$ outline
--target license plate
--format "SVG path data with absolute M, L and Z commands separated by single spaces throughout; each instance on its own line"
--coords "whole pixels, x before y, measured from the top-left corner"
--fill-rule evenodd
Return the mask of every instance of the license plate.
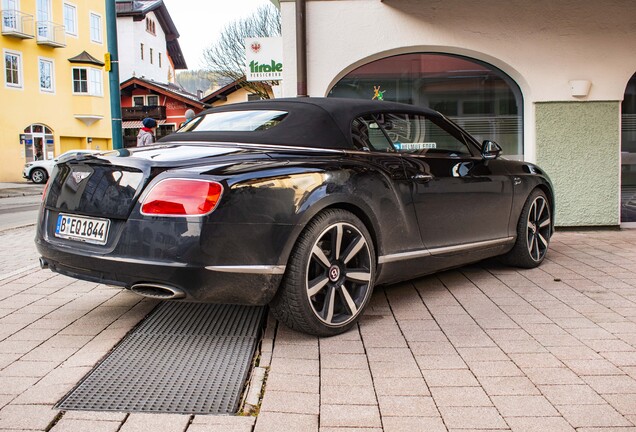
M 64 214 L 59 214 L 57 221 L 55 232 L 56 237 L 102 245 L 106 244 L 110 224 L 110 220 L 106 219 L 76 216 Z

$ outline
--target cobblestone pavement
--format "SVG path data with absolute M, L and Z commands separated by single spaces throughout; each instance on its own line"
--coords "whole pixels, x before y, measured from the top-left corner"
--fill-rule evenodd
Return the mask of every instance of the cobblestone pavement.
M 493 430 L 525 431 L 636 432 L 636 230 L 612 231 L 557 232 L 546 261 L 539 269 L 521 270 L 485 263 L 378 289 L 357 329 L 333 338 L 314 338 L 278 326 L 275 336 L 271 325 L 265 341 L 260 366 L 269 369 L 259 416 L 195 416 L 125 413 L 61 412 L 52 408 L 156 303 L 115 288 L 71 279 L 35 268 L 32 228 L 0 232 L 0 326 L 0 430 L 96 431 L 263 432 L 299 431 L 322 432 Z

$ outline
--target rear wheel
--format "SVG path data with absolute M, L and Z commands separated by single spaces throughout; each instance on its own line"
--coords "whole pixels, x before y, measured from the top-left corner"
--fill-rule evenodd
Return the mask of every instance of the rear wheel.
M 353 326 L 371 297 L 375 272 L 375 256 L 374 247 L 368 231 L 360 219 L 351 213 L 340 209 L 330 209 L 321 213 L 309 223 L 299 238 L 291 254 L 282 284 L 270 305 L 275 317 L 293 329 L 320 336 L 328 336 L 342 333 Z
M 511 265 L 524 268 L 534 268 L 541 264 L 548 250 L 550 240 L 552 233 L 552 220 L 550 204 L 544 192 L 538 189 L 531 193 L 526 202 L 519 218 L 517 229 L 517 239 L 515 245 L 512 250 L 502 257 L 505 262 Z
M 39 184 L 45 183 L 47 181 L 48 175 L 46 171 L 42 169 L 38 168 L 31 170 L 31 172 L 30 177 L 33 182 Z

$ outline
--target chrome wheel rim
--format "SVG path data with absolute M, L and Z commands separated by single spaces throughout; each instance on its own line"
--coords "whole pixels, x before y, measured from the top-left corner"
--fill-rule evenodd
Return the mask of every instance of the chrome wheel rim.
M 313 312 L 318 319 L 327 326 L 339 327 L 347 324 L 356 318 L 370 293 L 370 289 L 373 277 L 371 265 L 371 256 L 369 246 L 364 236 L 355 226 L 347 223 L 337 223 L 325 229 L 318 237 L 311 250 L 306 270 L 306 293 Z
M 551 219 L 549 205 L 544 197 L 538 196 L 532 203 L 529 210 L 527 222 L 527 247 L 530 257 L 535 261 L 541 261 L 544 257 L 547 251 L 551 234 Z
M 42 171 L 41 170 L 37 170 L 32 173 L 32 180 L 36 183 L 41 183 L 44 179 L 44 175 Z

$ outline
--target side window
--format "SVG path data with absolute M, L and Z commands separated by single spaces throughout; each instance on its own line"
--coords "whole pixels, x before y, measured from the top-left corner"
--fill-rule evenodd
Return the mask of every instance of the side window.
M 367 151 L 372 150 L 390 152 L 394 152 L 395 150 L 377 121 L 375 116 L 370 115 L 357 118 L 352 122 L 352 127 L 351 131 L 353 144 L 359 149 Z
M 393 146 L 398 152 L 419 154 L 447 156 L 471 156 L 470 151 L 462 136 L 456 136 L 438 125 L 427 117 L 411 114 L 401 114 L 389 113 L 376 116 L 379 124 L 386 132 L 392 142 Z

